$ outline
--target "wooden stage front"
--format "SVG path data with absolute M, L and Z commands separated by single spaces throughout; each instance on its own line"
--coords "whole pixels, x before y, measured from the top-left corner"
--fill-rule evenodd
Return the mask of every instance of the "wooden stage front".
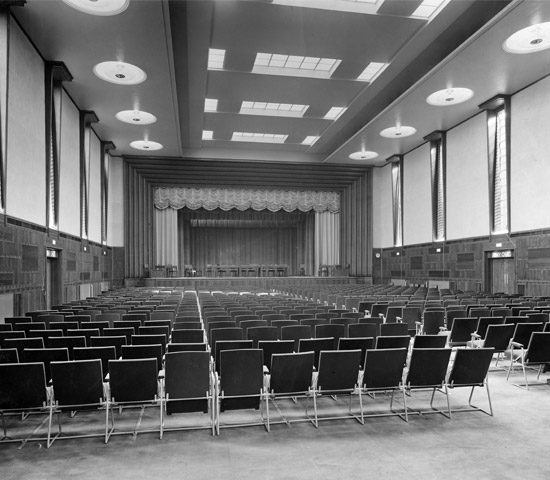
M 200 290 L 229 290 L 264 289 L 268 290 L 293 286 L 294 287 L 305 287 L 322 286 L 338 284 L 361 283 L 370 283 L 371 278 L 346 277 L 326 277 L 304 276 L 289 276 L 285 277 L 155 277 L 143 279 L 145 287 L 186 288 Z M 132 279 L 128 279 L 126 283 L 131 283 Z

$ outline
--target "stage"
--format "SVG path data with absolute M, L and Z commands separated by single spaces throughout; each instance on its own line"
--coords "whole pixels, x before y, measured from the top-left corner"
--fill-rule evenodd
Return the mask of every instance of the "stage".
M 126 279 L 125 283 L 128 286 L 142 285 L 148 287 L 183 288 L 202 290 L 230 290 L 263 289 L 267 290 L 288 287 L 306 287 L 321 286 L 340 284 L 371 283 L 371 277 L 327 277 L 305 276 L 287 276 L 285 277 L 155 277 L 140 279 Z

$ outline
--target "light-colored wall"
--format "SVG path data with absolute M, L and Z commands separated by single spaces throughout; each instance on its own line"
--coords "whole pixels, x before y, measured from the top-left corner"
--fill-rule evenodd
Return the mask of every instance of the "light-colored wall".
M 11 21 L 10 38 L 10 55 L 9 78 L 7 175 L 6 198 L 6 214 L 44 226 L 46 219 L 45 194 L 45 93 L 43 61 L 16 23 Z
M 392 206 L 391 164 L 382 168 L 373 168 L 373 248 L 385 248 L 393 246 L 393 229 Z
M 79 138 L 79 113 L 77 108 L 65 92 L 63 92 L 62 99 L 62 111 L 59 186 L 59 231 L 76 236 L 80 236 L 80 161 Z
M 487 139 L 487 128 L 486 113 L 482 112 L 466 122 L 447 132 L 447 174 L 446 178 L 447 190 L 447 239 L 456 239 L 489 235 L 489 203 L 488 180 Z
M 101 244 L 101 144 L 99 139 L 96 134 L 92 131 L 91 136 L 89 178 L 89 190 L 88 213 L 89 217 L 88 232 L 88 239 Z
M 108 195 L 109 199 L 108 220 L 108 238 L 107 240 L 108 246 L 118 247 L 124 245 L 123 216 L 123 159 L 115 157 L 110 157 L 109 162 L 109 184 Z
M 429 144 L 425 144 L 405 155 L 403 163 L 403 240 L 405 245 L 432 242 L 432 237 L 431 188 L 430 155 L 430 151 Z
M 511 201 L 511 230 L 515 232 L 547 228 L 550 227 L 550 135 L 548 134 L 547 121 L 550 115 L 550 78 L 547 77 L 532 86 L 513 96 L 511 102 L 511 183 L 510 187 Z

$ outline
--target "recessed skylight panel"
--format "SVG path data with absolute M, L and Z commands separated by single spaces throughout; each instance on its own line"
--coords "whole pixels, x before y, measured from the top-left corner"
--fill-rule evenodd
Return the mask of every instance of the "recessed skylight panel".
M 232 136 L 231 141 L 247 142 L 266 143 L 272 143 L 281 144 L 285 142 L 288 136 L 288 135 L 279 134 L 263 133 L 239 132 L 233 132 Z
M 309 105 L 283 103 L 265 102 L 243 101 L 241 105 L 240 114 L 274 116 L 297 117 L 302 117 L 309 107 Z
M 278 54 L 259 52 L 256 57 L 252 71 L 251 73 L 290 76 L 298 76 L 316 78 L 330 78 L 341 62 L 340 59 Z

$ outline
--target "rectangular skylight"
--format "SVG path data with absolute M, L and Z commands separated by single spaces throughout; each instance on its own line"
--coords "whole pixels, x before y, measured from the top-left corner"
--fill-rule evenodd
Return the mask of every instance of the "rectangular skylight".
M 376 77 L 380 75 L 383 71 L 389 64 L 385 63 L 377 62 L 370 62 L 367 66 L 357 78 L 357 80 L 369 82 L 373 82 Z
M 308 105 L 281 103 L 263 102 L 243 101 L 240 110 L 240 114 L 260 115 L 273 116 L 296 117 L 302 117 L 309 107 Z
M 342 60 L 337 59 L 278 54 L 265 53 L 259 52 L 256 57 L 252 71 L 251 73 L 290 76 L 297 76 L 315 78 L 330 78 Z
M 222 49 L 216 49 L 210 48 L 209 50 L 208 65 L 208 69 L 223 69 L 226 50 Z
M 213 131 L 207 130 L 203 130 L 202 133 L 202 140 L 213 140 Z
M 411 17 L 415 17 L 419 18 L 428 19 L 433 15 L 446 0 L 424 0 L 411 15 Z
M 326 10 L 358 13 L 367 14 L 376 14 L 378 7 L 384 0 L 314 0 L 272 0 L 272 3 L 282 5 L 305 8 L 313 8 Z
M 288 135 L 279 134 L 263 133 L 237 132 L 233 132 L 231 140 L 232 141 L 248 142 L 267 143 L 274 143 L 281 144 L 285 142 L 288 136 Z
M 314 144 L 320 137 L 318 136 L 306 136 L 304 140 L 302 142 L 303 145 L 308 145 L 310 146 Z
M 341 116 L 346 109 L 347 111 L 347 107 L 333 107 L 325 114 L 324 119 L 335 120 Z
M 205 102 L 204 109 L 205 112 L 215 112 L 217 111 L 218 99 L 215 99 L 205 98 Z

